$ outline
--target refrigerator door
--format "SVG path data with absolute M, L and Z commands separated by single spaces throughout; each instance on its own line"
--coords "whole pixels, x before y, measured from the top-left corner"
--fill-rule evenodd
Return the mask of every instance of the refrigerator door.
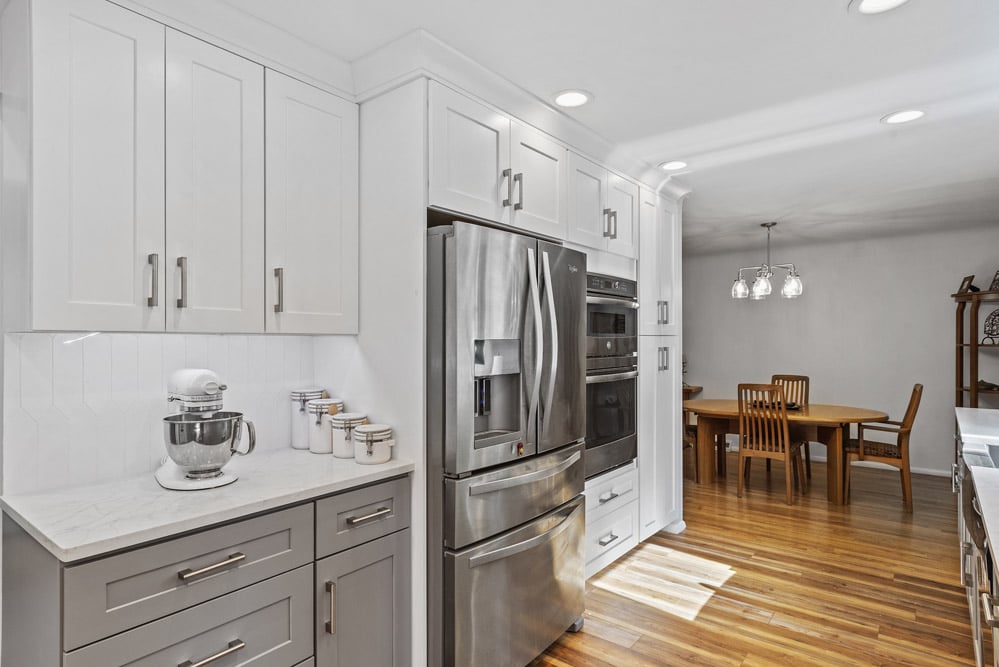
M 586 254 L 539 240 L 538 250 L 541 291 L 543 334 L 543 355 L 545 363 L 542 368 L 538 451 L 546 451 L 584 439 L 586 430 L 585 411 L 586 387 Z
M 536 241 L 527 237 L 466 223 L 455 223 L 445 242 L 444 349 L 444 473 L 459 475 L 537 453 L 535 416 L 540 392 L 540 379 L 535 372 L 541 351 L 536 344 L 539 330 L 540 294 L 536 271 L 537 262 Z

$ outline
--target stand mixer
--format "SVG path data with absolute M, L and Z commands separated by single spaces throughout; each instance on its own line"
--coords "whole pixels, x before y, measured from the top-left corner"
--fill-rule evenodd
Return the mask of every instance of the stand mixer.
M 244 419 L 242 413 L 223 411 L 223 392 L 227 388 L 213 371 L 206 369 L 181 369 L 171 374 L 168 383 L 168 402 L 178 403 L 178 412 L 164 418 L 164 437 L 168 457 L 155 474 L 157 482 L 166 489 L 189 490 L 213 488 L 236 482 L 237 475 L 222 470 L 233 454 L 246 455 L 253 451 L 255 444 L 255 430 L 252 422 Z M 249 435 L 249 445 L 245 452 L 238 450 L 244 421 Z

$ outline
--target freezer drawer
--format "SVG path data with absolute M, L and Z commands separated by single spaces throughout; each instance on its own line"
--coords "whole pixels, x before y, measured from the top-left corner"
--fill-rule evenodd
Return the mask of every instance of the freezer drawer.
M 567 502 L 582 493 L 584 485 L 583 445 L 578 445 L 464 479 L 445 479 L 444 512 L 444 544 L 446 548 L 459 549 L 527 522 L 553 508 Z
M 541 653 L 580 617 L 584 610 L 584 548 L 585 512 L 584 499 L 580 496 L 563 506 L 522 527 L 473 548 L 457 552 L 444 552 L 445 591 L 444 600 L 444 664 L 449 667 L 474 665 L 478 667 L 522 667 Z

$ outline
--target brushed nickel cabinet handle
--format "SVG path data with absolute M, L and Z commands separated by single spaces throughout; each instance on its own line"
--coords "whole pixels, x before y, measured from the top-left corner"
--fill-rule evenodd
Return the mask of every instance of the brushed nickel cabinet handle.
M 518 192 L 518 202 L 514 206 L 514 210 L 522 210 L 524 201 L 524 188 L 523 173 L 514 174 L 513 181 L 519 185 Z
M 177 308 L 184 308 L 188 307 L 187 300 L 187 284 L 188 262 L 188 257 L 177 257 L 177 265 L 180 269 L 180 298 L 178 298 L 176 304 Z
M 603 546 L 607 546 L 617 540 L 621 536 L 615 535 L 612 531 L 610 534 L 598 540 L 598 544 L 603 547 Z
M 326 632 L 331 635 L 335 635 L 335 606 L 336 584 L 331 581 L 327 581 L 325 585 L 326 590 L 330 597 L 329 606 L 329 620 L 325 625 Z
M 369 514 L 359 517 L 352 516 L 347 518 L 346 521 L 347 525 L 352 526 L 384 516 L 391 513 L 392 509 L 388 507 L 379 507 L 377 510 Z
M 669 324 L 670 320 L 669 300 L 665 300 L 667 301 L 663 301 L 663 313 L 664 311 L 663 320 L 662 324 Z
M 225 559 L 217 563 L 194 570 L 189 568 L 182 570 L 177 573 L 179 579 L 185 582 L 193 578 L 210 573 L 235 564 L 245 560 L 246 556 L 240 552 L 234 552 Z
M 147 307 L 158 307 L 158 291 L 159 253 L 152 253 L 147 256 L 147 262 L 151 267 L 152 279 L 151 296 L 147 298 Z
M 284 286 L 284 270 L 282 267 L 274 268 L 274 276 L 277 280 L 277 302 L 274 306 L 274 313 L 280 313 L 284 312 L 283 294 Z
M 664 361 L 662 370 L 667 371 L 670 369 L 669 362 L 669 355 L 670 349 L 668 346 L 663 348 L 663 357 Z
M 189 660 L 178 664 L 178 667 L 204 667 L 236 652 L 246 647 L 245 642 L 237 638 L 237 639 L 230 641 L 227 648 L 213 655 L 200 660 L 196 662 Z
M 612 210 L 608 208 L 603 209 L 603 214 L 605 221 L 603 234 L 603 237 L 611 237 L 610 222 Z
M 610 218 L 613 224 L 613 230 L 610 235 L 611 239 L 618 239 L 618 230 L 617 211 L 613 210 L 610 214 Z
M 506 207 L 510 206 L 513 198 L 513 186 L 512 169 L 509 168 L 502 171 L 502 177 L 507 180 L 507 197 L 502 201 L 502 205 Z
M 602 495 L 598 499 L 598 503 L 602 505 L 613 500 L 620 496 L 617 492 L 612 491 Z

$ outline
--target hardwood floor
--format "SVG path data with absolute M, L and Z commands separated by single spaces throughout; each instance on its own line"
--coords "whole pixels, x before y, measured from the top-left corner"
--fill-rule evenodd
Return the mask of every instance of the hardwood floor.
M 948 478 L 913 475 L 914 513 L 904 513 L 897 472 L 855 467 L 850 506 L 836 507 L 825 501 L 825 465 L 814 461 L 811 491 L 804 498 L 796 494 L 794 506 L 784 504 L 783 471 L 775 466 L 768 483 L 763 465 L 754 466 L 749 490 L 740 500 L 735 494 L 736 455 L 729 454 L 728 479 L 700 486 L 685 478 L 684 515 L 688 527 L 682 535 L 659 533 L 588 581 L 585 625 L 581 633 L 566 634 L 532 665 L 584 667 L 647 665 L 767 666 L 772 665 L 974 665 L 974 657 L 964 590 L 960 585 L 955 501 Z

